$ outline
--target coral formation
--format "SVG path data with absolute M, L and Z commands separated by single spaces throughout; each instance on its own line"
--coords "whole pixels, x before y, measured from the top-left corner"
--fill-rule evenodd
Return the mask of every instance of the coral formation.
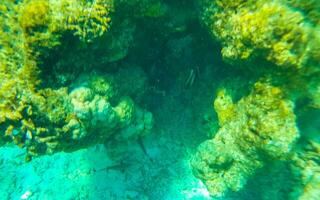
M 201 144 L 192 162 L 194 169 L 194 174 L 204 182 L 213 196 L 223 196 L 229 191 L 239 191 L 251 176 L 268 161 L 286 158 L 293 167 L 292 175 L 301 174 L 301 185 L 297 186 L 298 190 L 305 187 L 304 192 L 295 192 L 291 198 L 299 197 L 301 199 L 314 199 L 318 196 L 319 184 L 317 172 L 317 161 L 312 161 L 314 156 L 318 154 L 317 150 L 307 151 L 300 151 L 293 147 L 298 136 L 298 129 L 295 124 L 294 103 L 301 98 L 310 100 L 304 102 L 313 108 L 319 109 L 319 90 L 320 86 L 319 71 L 319 41 L 319 1 L 281 0 L 254 1 L 248 0 L 227 1 L 217 0 L 213 1 L 201 0 L 200 3 L 203 9 L 203 20 L 216 40 L 222 44 L 221 52 L 224 60 L 233 65 L 239 65 L 250 74 L 252 74 L 251 82 L 259 77 L 267 80 L 276 87 L 260 82 L 256 83 L 250 95 L 233 104 L 231 96 L 226 95 L 227 89 L 220 90 L 214 103 L 214 107 L 217 113 L 220 128 L 214 138 Z M 294 148 L 293 157 L 288 154 Z
M 271 160 L 286 159 L 294 144 L 299 135 L 295 122 L 295 116 L 293 112 L 293 105 L 291 101 L 286 100 L 283 93 L 279 88 L 272 86 L 267 83 L 257 82 L 254 86 L 253 90 L 249 96 L 243 98 L 234 105 L 231 99 L 224 90 L 220 91 L 214 103 L 214 106 L 219 118 L 220 128 L 214 138 L 206 141 L 200 145 L 196 154 L 192 160 L 195 175 L 203 181 L 207 187 L 211 195 L 216 196 L 222 196 L 229 191 L 237 191 L 241 189 L 256 170 L 264 166 L 267 160 Z
M 19 152 L 26 152 L 27 162 L 33 157 L 61 152 L 71 152 L 102 143 L 115 163 L 111 165 L 87 168 L 85 173 L 88 180 L 97 172 L 108 174 L 111 169 L 126 177 L 135 175 L 126 183 L 135 185 L 142 196 L 152 193 L 151 199 L 166 198 L 153 191 L 167 192 L 169 188 L 181 196 L 167 197 L 173 199 L 195 198 L 201 192 L 201 198 L 209 199 L 209 191 L 211 196 L 239 195 L 238 200 L 247 197 L 258 199 L 269 199 L 276 194 L 276 199 L 316 199 L 320 194 L 319 155 L 320 151 L 318 130 L 320 101 L 320 4 L 318 0 L 183 0 L 177 1 L 147 0 L 2 0 L 0 7 L 0 147 L 11 143 L 22 148 Z M 153 134 L 144 138 L 153 127 L 153 115 L 147 109 L 156 113 L 157 124 Z M 39 199 L 37 192 L 23 186 L 23 193 Z M 42 163 L 43 159 L 58 158 L 61 154 L 50 157 L 44 156 L 26 165 Z M 16 180 L 8 176 L 9 183 L 3 190 L 16 187 Z M 215 90 L 220 86 L 213 104 L 216 114 L 209 107 Z M 128 196 L 121 190 L 123 198 L 139 198 L 140 194 Z M 106 189 L 101 189 L 102 196 L 93 199 L 117 198 L 103 196 Z M 173 186 L 175 182 L 184 182 L 180 187 Z M 0 158 L 0 166 L 7 162 Z M 74 199 L 87 197 L 72 195 Z M 138 152 L 138 158 L 129 151 Z M 129 167 L 131 172 L 122 172 Z M 280 174 L 277 178 L 267 177 Z M 212 42 L 212 35 L 218 43 Z M 97 152 L 93 148 L 87 152 Z M 101 150 L 101 158 L 106 155 Z M 93 193 L 94 188 L 86 192 Z M 80 184 L 77 188 L 86 187 Z M 189 167 L 193 168 L 193 176 Z
M 319 163 L 320 163 L 319 157 L 320 149 L 320 145 L 318 142 L 309 140 L 311 141 L 307 141 L 303 148 L 298 150 L 293 156 L 291 166 L 291 168 L 296 177 L 295 187 L 291 194 L 291 198 L 295 200 L 298 195 L 298 199 L 300 200 L 317 199 L 320 194 L 320 167 Z
M 23 145 L 26 146 L 29 154 L 34 156 L 44 154 L 50 154 L 61 151 L 69 152 L 98 143 L 102 143 L 119 133 L 121 135 L 123 131 L 130 131 L 131 134 L 124 139 L 135 138 L 141 136 L 149 131 L 152 126 L 152 114 L 135 105 L 131 98 L 127 97 L 121 97 L 115 106 L 111 106 L 110 99 L 114 98 L 114 94 L 111 84 L 101 77 L 92 77 L 93 84 L 82 77 L 82 85 L 75 87 L 69 94 L 64 90 L 59 97 L 56 93 L 50 94 L 43 94 L 47 99 L 45 105 L 35 112 L 35 117 L 44 119 L 48 118 L 48 120 L 36 121 L 40 124 L 44 125 L 43 132 L 39 130 L 32 134 L 34 138 L 26 138 Z M 99 86 L 104 85 L 104 87 L 100 87 L 96 89 L 98 85 L 96 85 L 99 79 Z M 148 116 L 148 119 L 144 118 L 141 119 L 140 115 Z M 44 124 L 50 122 L 52 124 Z M 147 127 L 143 129 L 139 127 Z M 53 102 L 48 102 L 49 99 Z M 133 127 L 131 124 L 135 124 Z
M 109 14 L 113 8 L 113 4 L 112 0 L 97 0 L 93 1 L 73 0 L 69 1 L 63 0 L 59 1 L 37 0 L 25 0 L 18 5 L 19 22 L 25 33 L 29 38 L 29 43 L 42 41 L 43 45 L 53 45 L 55 44 L 48 41 L 58 38 L 60 32 L 70 31 L 84 41 L 89 41 L 103 34 L 109 29 L 111 20 Z
M 272 1 L 222 1 L 216 0 L 211 7 L 207 8 L 206 14 L 208 18 L 206 22 L 217 39 L 221 41 L 223 45 L 222 54 L 227 60 L 251 60 L 263 58 L 270 62 L 275 64 L 280 67 L 299 69 L 303 67 L 307 67 L 319 57 L 313 54 L 318 54 L 318 47 L 314 44 L 319 42 L 319 37 L 316 31 L 318 27 L 313 24 L 302 12 L 293 9 L 282 0 Z M 315 7 L 312 7 L 314 12 L 318 12 Z M 296 4 L 300 6 L 300 3 L 296 3 Z
M 279 78 L 288 91 L 294 89 L 296 94 L 300 88 L 300 96 L 307 96 L 312 100 L 315 107 L 320 107 L 319 98 L 312 88 L 320 88 L 314 84 L 319 85 L 319 58 L 320 60 L 319 47 L 320 42 L 319 33 L 319 5 L 319 1 L 290 1 L 286 0 L 266 1 L 262 0 L 256 1 L 224 1 L 216 0 L 214 1 L 205 1 L 203 21 L 209 28 L 216 39 L 222 43 L 222 54 L 225 60 L 231 63 L 244 63 L 246 69 L 251 69 L 252 73 L 257 73 L 269 70 L 266 74 L 271 74 L 272 79 L 279 82 Z M 292 84 L 300 86 L 292 89 Z M 260 70 L 255 70 L 258 64 Z M 310 88 L 310 80 L 313 80 Z
M 0 51 L 1 60 L 0 67 L 1 78 L 0 87 L 0 116 L 1 144 L 12 142 L 21 147 L 26 147 L 29 159 L 33 156 L 45 154 L 50 154 L 61 151 L 73 151 L 94 144 L 104 142 L 116 133 L 123 129 L 123 139 L 137 138 L 150 130 L 152 126 L 152 114 L 139 108 L 126 93 L 117 93 L 116 85 L 122 83 L 118 80 L 116 84 L 112 82 L 112 76 L 122 76 L 120 75 L 90 75 L 80 76 L 79 80 L 74 80 L 73 85 L 57 89 L 49 88 L 41 88 L 39 84 L 41 82 L 38 65 L 41 63 L 40 56 L 50 49 L 61 44 L 61 37 L 66 34 L 71 33 L 82 42 L 90 42 L 95 38 L 102 36 L 109 29 L 110 23 L 109 12 L 113 10 L 112 1 L 107 0 L 85 1 L 80 0 L 64 1 L 28 0 L 15 3 L 11 1 L 5 1 L 0 8 L 1 35 L 0 42 L 1 46 Z

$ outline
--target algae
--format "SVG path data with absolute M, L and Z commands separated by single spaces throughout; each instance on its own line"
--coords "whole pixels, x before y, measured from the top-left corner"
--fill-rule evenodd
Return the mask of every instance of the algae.
M 4 199 L 205 199 L 317 199 L 320 190 L 319 177 L 319 118 L 320 99 L 319 60 L 320 5 L 318 1 L 288 0 L 184 0 L 178 1 L 156 0 L 3 0 L 0 7 L 0 177 L 3 182 L 0 195 Z

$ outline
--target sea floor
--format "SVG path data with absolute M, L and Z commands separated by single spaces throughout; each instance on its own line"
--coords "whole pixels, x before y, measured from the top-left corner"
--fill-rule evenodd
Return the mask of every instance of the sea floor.
M 35 158 L 30 162 L 25 162 L 25 150 L 12 145 L 8 145 L 0 148 L 0 178 L 1 182 L 0 193 L 0 200 L 17 200 L 21 199 L 36 200 L 160 200 L 211 200 L 208 191 L 200 180 L 194 177 L 189 161 L 200 143 L 212 137 L 218 128 L 217 120 L 213 107 L 215 92 L 222 82 L 230 78 L 235 81 L 237 77 L 225 71 L 227 67 L 221 67 L 218 62 L 200 68 L 200 73 L 192 85 L 186 86 L 184 77 L 179 80 L 170 80 L 170 85 L 166 87 L 160 87 L 153 91 L 149 91 L 146 95 L 147 103 L 140 105 L 153 113 L 154 119 L 154 127 L 150 134 L 138 141 L 130 141 L 126 143 L 114 143 L 100 144 L 84 149 L 70 153 L 58 153 Z M 242 191 L 228 195 L 227 197 L 214 199 L 233 200 L 251 200 L 262 199 L 266 200 L 285 199 L 288 191 L 283 183 L 289 176 L 285 165 L 281 165 L 274 170 L 262 169 L 247 185 Z M 246 87 L 241 85 L 246 81 L 240 80 L 238 87 Z
M 178 85 L 163 93 L 154 95 L 153 111 L 155 120 L 155 126 L 152 132 L 140 141 L 134 141 L 124 144 L 113 144 L 105 145 L 101 144 L 71 153 L 58 153 L 53 155 L 36 158 L 27 164 L 24 160 L 24 150 L 13 146 L 0 147 L 0 178 L 1 182 L 0 193 L 0 199 L 13 199 L 48 200 L 52 199 L 67 200 L 79 199 L 137 200 L 181 200 L 185 199 L 202 200 L 210 199 L 209 194 L 204 185 L 193 176 L 189 161 L 198 144 L 202 142 L 206 136 L 201 127 L 202 110 L 206 110 L 211 104 L 213 94 L 203 95 L 197 99 L 191 90 L 182 88 Z M 212 91 L 210 87 L 203 85 L 198 81 L 199 87 L 204 87 Z M 199 101 L 202 101 L 201 107 Z

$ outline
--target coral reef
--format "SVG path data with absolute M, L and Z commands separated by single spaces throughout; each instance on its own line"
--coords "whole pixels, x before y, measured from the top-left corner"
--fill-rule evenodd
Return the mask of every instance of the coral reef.
M 228 60 L 251 60 L 263 58 L 279 67 L 299 69 L 303 67 L 309 67 L 310 63 L 314 62 L 319 58 L 317 45 L 314 44 L 319 42 L 319 38 L 317 32 L 318 27 L 313 24 L 302 12 L 293 9 L 282 0 L 272 1 L 222 1 L 216 0 L 211 7 L 207 8 L 206 14 L 208 18 L 206 22 L 214 35 L 223 44 L 222 55 Z M 312 7 L 314 12 L 318 12 L 315 7 Z M 300 3 L 296 3 L 297 5 L 300 6 Z
M 94 39 L 101 36 L 109 29 L 110 23 L 109 12 L 113 10 L 112 1 L 107 0 L 85 1 L 78 0 L 68 1 L 27 0 L 15 3 L 6 0 L 0 8 L 1 35 L 0 42 L 1 46 L 0 51 L 1 60 L 0 67 L 1 78 L 0 87 L 0 132 L 0 139 L 2 145 L 8 142 L 13 142 L 18 146 L 27 148 L 27 160 L 34 156 L 64 151 L 73 151 L 91 145 L 104 142 L 116 133 L 124 129 L 118 139 L 125 139 L 136 138 L 148 132 L 152 126 L 152 114 L 140 108 L 124 93 L 117 93 L 116 85 L 121 83 L 119 79 L 116 84 L 112 82 L 112 76 L 122 76 L 118 75 L 80 75 L 79 79 L 74 81 L 73 85 L 69 85 L 55 89 L 48 87 L 42 89 L 38 66 L 42 63 L 41 58 L 46 52 L 54 47 L 61 45 L 61 37 L 70 33 L 80 39 L 79 43 L 90 42 Z M 82 69 L 78 68 L 80 74 Z
M 23 126 L 21 120 L 31 114 L 31 98 L 35 93 L 35 86 L 38 84 L 36 63 L 32 59 L 28 59 L 30 57 L 29 49 L 25 48 L 26 38 L 24 37 L 22 28 L 18 25 L 16 16 L 15 5 L 12 1 L 5 1 L 0 8 L 1 33 L 0 40 L 1 47 L 0 50 L 0 74 L 1 78 L 0 87 L 0 117 L 1 141 L 6 141 L 5 135 L 15 134 L 14 128 Z
M 172 0 L 2 0 L 0 7 L 0 165 L 0 179 L 5 180 L 0 195 L 9 199 L 25 198 L 34 199 L 161 199 L 209 199 L 216 197 L 235 199 L 315 199 L 320 195 L 319 160 L 320 56 L 320 4 L 318 0 Z M 68 194 L 57 194 L 61 188 L 72 188 Z M 214 97 L 213 109 L 209 109 Z M 216 98 L 213 92 L 218 89 Z
M 70 31 L 84 41 L 89 41 L 103 34 L 109 29 L 111 20 L 109 14 L 113 8 L 113 4 L 112 0 L 99 0 L 91 1 L 73 0 L 69 1 L 63 0 L 59 1 L 37 0 L 26 0 L 18 4 L 19 22 L 25 33 L 30 43 L 36 42 L 45 45 L 52 45 L 56 44 L 50 41 L 57 38 L 59 33 L 67 31 Z
M 286 0 L 266 1 L 245 1 L 241 0 L 233 1 L 204 1 L 199 1 L 202 6 L 203 17 L 202 19 L 216 40 L 222 44 L 221 52 L 224 60 L 232 65 L 236 65 L 252 74 L 252 81 L 259 77 L 269 80 L 273 85 L 277 85 L 279 88 L 258 83 L 258 87 L 267 88 L 261 90 L 266 95 L 256 95 L 257 89 L 256 83 L 253 92 L 247 97 L 233 105 L 231 96 L 225 96 L 226 90 L 220 90 L 214 104 L 215 109 L 218 114 L 220 128 L 214 139 L 205 142 L 200 146 L 193 162 L 195 175 L 204 181 L 213 196 L 222 196 L 228 191 L 237 191 L 241 189 L 248 179 L 256 170 L 264 165 L 266 160 L 278 159 L 288 153 L 298 135 L 298 130 L 295 124 L 295 116 L 293 112 L 293 104 L 301 98 L 310 100 L 304 102 L 313 108 L 319 109 L 319 68 L 319 12 L 319 1 L 290 1 Z M 301 165 L 292 173 L 309 173 L 316 177 L 316 169 L 312 167 L 306 172 Z M 308 153 L 301 151 L 298 157 L 302 160 L 308 158 Z M 267 142 L 252 139 L 252 135 L 261 135 Z M 307 192 L 301 196 L 296 194 L 292 196 L 299 196 L 303 199 L 305 194 L 310 199 L 316 198 Z M 316 181 L 311 181 L 310 188 L 319 188 Z M 277 144 L 274 149 L 267 146 L 260 146 L 260 144 Z M 285 132 L 290 135 L 280 134 L 284 128 L 289 128 Z M 306 185 L 311 176 L 301 181 Z M 252 102 L 256 111 L 252 113 L 252 107 L 244 104 L 250 105 Z M 267 126 L 271 131 L 264 132 Z M 297 160 L 290 157 L 290 162 Z M 316 189 L 310 189 L 312 194 Z M 281 93 L 287 94 L 285 98 Z
M 212 196 L 223 196 L 229 191 L 238 191 L 244 186 L 249 178 L 253 176 L 256 170 L 264 166 L 267 160 L 271 160 L 286 159 L 299 135 L 295 122 L 295 116 L 293 112 L 293 105 L 291 101 L 286 100 L 283 93 L 279 88 L 271 86 L 267 83 L 257 82 L 254 86 L 253 90 L 249 96 L 243 98 L 235 104 L 232 103 L 232 99 L 226 94 L 225 90 L 220 91 L 214 103 L 214 106 L 219 118 L 220 128 L 213 139 L 208 140 L 200 145 L 197 152 L 191 162 L 194 169 L 194 174 L 204 182 Z
M 283 2 L 285 2 L 289 5 L 301 11 L 307 16 L 307 20 L 314 24 L 319 25 L 320 19 L 320 11 L 319 13 L 320 6 L 319 2 L 316 0 L 305 1 L 301 0 L 287 0 Z
M 320 167 L 319 163 L 320 163 L 319 157 L 320 149 L 320 144 L 317 142 L 309 140 L 311 141 L 306 141 L 306 144 L 304 144 L 302 149 L 300 149 L 294 154 L 292 158 L 293 162 L 291 164 L 291 168 L 296 177 L 295 186 L 291 194 L 291 199 L 297 199 L 301 200 L 316 199 L 319 197 L 320 193 L 319 189 L 320 187 Z
M 319 33 L 319 7 L 320 5 L 318 1 L 289 1 L 285 0 L 267 1 L 244 1 L 240 0 L 236 1 L 217 1 L 203 1 L 204 7 L 203 21 L 208 26 L 210 31 L 214 36 L 222 45 L 222 54 L 225 60 L 232 64 L 237 63 L 242 63 L 246 69 L 250 69 L 254 73 L 267 74 L 285 87 L 288 92 L 295 93 L 296 96 L 308 96 L 313 102 L 313 107 L 319 107 L 319 97 L 313 88 L 319 88 L 319 58 L 320 60 L 319 47 L 320 42 Z M 293 89 L 292 85 L 300 85 Z M 299 91 L 300 95 L 296 92 Z

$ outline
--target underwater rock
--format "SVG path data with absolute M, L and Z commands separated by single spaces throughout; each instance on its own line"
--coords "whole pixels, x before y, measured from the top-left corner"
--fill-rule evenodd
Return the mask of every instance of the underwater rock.
M 3 182 L 0 196 L 6 199 L 165 199 L 208 199 L 215 197 L 242 199 L 317 199 L 320 194 L 318 117 L 320 105 L 320 0 L 182 0 L 173 1 L 153 0 L 2 0 L 0 7 L 0 157 L 1 178 Z M 217 115 L 209 107 L 214 96 L 211 92 L 219 87 L 224 88 L 218 91 L 214 106 Z M 40 157 L 27 164 L 23 159 L 25 154 L 28 162 L 33 157 Z M 69 192 L 60 194 L 61 189 Z
M 67 30 L 72 31 L 74 35 L 79 37 L 82 41 L 90 41 L 94 38 L 98 37 L 105 33 L 109 29 L 111 20 L 109 16 L 110 13 L 113 9 L 113 0 L 97 0 L 93 1 L 69 0 L 52 1 L 44 0 L 25 0 L 18 4 L 17 4 L 19 11 L 18 10 L 20 24 L 24 31 L 30 43 L 35 42 L 39 43 L 44 38 L 43 45 L 46 39 L 52 39 L 54 34 L 58 34 Z
M 216 0 L 211 7 L 207 8 L 205 12 L 205 21 L 214 35 L 223 45 L 222 54 L 226 60 L 250 60 L 263 58 L 275 64 L 280 67 L 289 68 L 294 68 L 298 69 L 304 67 L 310 67 L 309 64 L 316 60 L 313 53 L 317 53 L 318 48 L 313 44 L 319 42 L 317 31 L 317 27 L 308 20 L 301 11 L 293 9 L 289 6 L 285 0 L 269 1 L 224 1 Z M 317 12 L 315 7 L 314 12 Z
M 320 4 L 319 1 L 308 1 L 308 2 L 297 0 L 293 1 L 283 0 L 278 0 L 274 1 L 270 0 L 246 1 L 241 0 L 233 1 L 223 1 L 219 0 L 211 1 L 207 1 L 203 0 L 203 21 L 207 26 L 212 35 L 222 44 L 222 48 L 221 52 L 224 60 L 232 64 L 237 64 L 241 63 L 244 70 L 250 70 L 252 74 L 259 73 L 265 76 L 269 76 L 276 82 L 280 82 L 290 94 L 292 93 L 293 98 L 308 96 L 313 102 L 313 106 L 319 108 L 319 98 L 314 88 L 319 88 L 320 58 L 319 48 L 320 44 L 319 31 L 320 29 L 318 16 L 320 15 L 319 8 Z
M 28 156 L 36 156 L 44 154 L 50 154 L 62 151 L 70 152 L 99 143 L 105 142 L 119 133 L 118 140 L 125 140 L 137 138 L 149 132 L 153 126 L 152 114 L 136 106 L 130 97 L 120 97 L 116 106 L 112 106 L 110 100 L 117 93 L 113 92 L 111 84 L 104 80 L 99 79 L 100 87 L 101 85 L 101 81 L 105 81 L 106 88 L 101 87 L 98 91 L 93 88 L 82 86 L 75 87 L 69 94 L 63 89 L 52 92 L 51 90 L 42 90 L 42 93 L 46 98 L 36 101 L 34 107 L 35 109 L 31 117 L 33 121 L 22 120 L 23 125 L 20 131 L 16 135 L 12 134 L 8 134 L 8 138 L 14 141 L 19 137 L 17 144 L 27 147 Z M 97 84 L 85 83 L 85 78 L 81 76 L 82 84 L 91 86 Z M 90 80 L 97 81 L 98 77 L 90 77 Z M 26 137 L 29 132 L 30 136 Z
M 119 76 L 116 83 L 112 83 L 112 76 L 93 76 L 89 73 L 65 87 L 55 88 L 41 88 L 38 64 L 43 63 L 39 58 L 54 47 L 62 44 L 60 38 L 71 32 L 74 36 L 79 38 L 79 43 L 89 43 L 94 39 L 103 35 L 109 30 L 110 22 L 109 14 L 113 9 L 113 2 L 109 0 L 99 0 L 86 2 L 79 0 L 66 1 L 26 0 L 17 2 L 7 1 L 0 7 L 1 36 L 0 40 L 1 44 L 0 53 L 0 73 L 1 77 L 0 88 L 0 137 L 1 145 L 12 142 L 21 147 L 26 147 L 29 161 L 31 156 L 55 153 L 61 151 L 72 151 L 95 144 L 104 142 L 117 132 L 134 124 L 125 138 L 137 138 L 140 133 L 146 134 L 152 127 L 152 114 L 139 108 L 124 92 L 117 93 L 114 85 L 121 84 Z M 115 58 L 121 60 L 122 56 Z M 82 69 L 78 69 L 80 74 Z M 145 81 L 141 81 L 144 86 Z
M 218 115 L 220 127 L 214 138 L 203 142 L 199 147 L 191 162 L 193 169 L 194 175 L 203 181 L 212 196 L 224 196 L 229 191 L 238 191 L 243 188 L 249 178 L 253 176 L 256 170 L 264 166 L 268 160 L 277 160 L 286 159 L 299 135 L 295 122 L 295 116 L 293 112 L 293 104 L 284 98 L 284 94 L 279 88 L 271 86 L 267 83 L 257 82 L 254 86 L 253 90 L 249 96 L 243 98 L 234 105 L 231 99 L 223 91 L 219 92 L 214 104 L 215 109 Z
M 296 178 L 295 182 L 295 186 L 290 194 L 292 199 L 306 200 L 313 199 L 317 199 L 320 194 L 320 161 L 319 157 L 320 149 L 320 144 L 314 141 L 308 140 L 303 146 L 303 148 L 298 149 L 295 153 L 292 158 L 291 167 L 292 172 Z

